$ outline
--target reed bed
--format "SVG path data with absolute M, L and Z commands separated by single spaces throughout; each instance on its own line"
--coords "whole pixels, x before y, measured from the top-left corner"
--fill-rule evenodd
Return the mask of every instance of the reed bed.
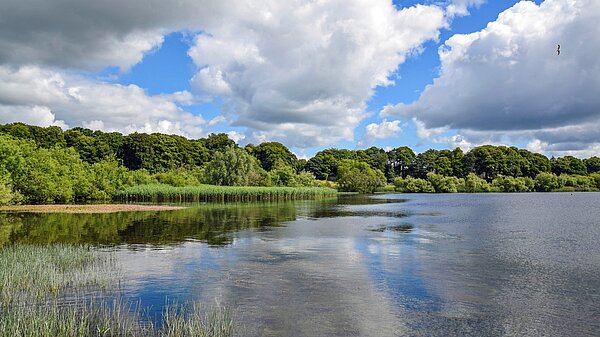
M 140 314 L 142 308 L 120 299 L 119 291 L 122 274 L 113 252 L 103 252 L 88 246 L 53 245 L 47 246 L 15 245 L 0 248 L 0 337 L 27 336 L 69 337 L 74 336 L 155 336 L 159 337 L 184 336 L 231 336 L 233 329 L 232 319 L 228 310 L 221 308 L 204 310 L 196 303 L 180 305 L 172 302 L 165 307 L 158 326 L 153 325 L 153 320 Z
M 67 291 L 78 290 L 89 288 L 104 291 L 118 284 L 121 275 L 113 254 L 104 254 L 87 246 L 55 245 L 47 246 L 25 245 L 12 245 L 0 249 L 0 304 L 9 305 L 13 302 L 28 302 L 32 300 L 41 300 L 50 297 L 56 297 Z
M 140 309 L 117 299 L 111 301 L 83 300 L 79 305 L 65 305 L 55 300 L 48 302 L 25 306 L 13 306 L 0 309 L 0 337 L 29 336 L 52 337 L 93 336 L 166 337 L 224 337 L 232 335 L 233 327 L 231 316 L 227 309 L 219 308 L 206 312 L 197 304 L 183 306 L 172 304 L 163 309 L 161 326 L 157 326 L 150 321 L 141 319 Z
M 287 200 L 312 199 L 330 197 L 337 195 L 337 191 L 333 189 L 320 187 L 266 187 L 244 186 L 225 186 L 205 185 L 177 187 L 161 184 L 150 184 L 146 185 L 139 185 L 127 188 L 117 193 L 116 199 L 124 201 L 148 201 L 159 202 L 163 201 L 200 202 L 220 202 L 229 201 L 233 202 L 248 201 L 264 201 Z

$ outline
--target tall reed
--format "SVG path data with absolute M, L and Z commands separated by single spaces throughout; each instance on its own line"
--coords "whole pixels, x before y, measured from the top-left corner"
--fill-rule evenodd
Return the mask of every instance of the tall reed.
M 210 202 L 215 201 L 262 201 L 307 199 L 331 197 L 337 195 L 337 191 L 329 188 L 315 187 L 266 187 L 244 186 L 224 186 L 206 185 L 177 187 L 161 184 L 150 184 L 146 185 L 139 185 L 127 188 L 117 193 L 116 199 L 124 201 L 202 201 Z
M 53 245 L 47 246 L 21 245 L 14 245 L 0 248 L 0 337 L 27 336 L 58 337 L 85 336 L 170 336 L 231 336 L 234 328 L 229 310 L 221 308 L 204 310 L 196 303 L 180 305 L 176 303 L 170 303 L 164 307 L 162 317 L 157 324 L 141 314 L 141 308 L 121 299 L 119 286 L 122 274 L 114 254 L 100 251 L 90 246 Z

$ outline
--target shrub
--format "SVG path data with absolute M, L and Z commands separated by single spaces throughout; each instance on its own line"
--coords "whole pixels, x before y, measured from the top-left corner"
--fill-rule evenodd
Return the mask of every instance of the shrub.
M 548 192 L 553 190 L 559 187 L 559 181 L 557 176 L 553 173 L 542 172 L 535 176 L 534 180 L 535 184 L 535 190 L 541 192 Z
M 353 160 L 342 160 L 338 168 L 338 178 L 337 182 L 339 187 L 342 191 L 347 191 L 363 193 L 372 193 L 379 187 L 385 186 L 386 182 L 385 175 L 379 170 L 373 169 L 366 163 Z
M 397 178 L 393 181 L 397 191 L 408 193 L 431 193 L 435 192 L 434 188 L 429 181 L 419 178 L 414 178 L 410 176 L 405 177 L 407 178 Z

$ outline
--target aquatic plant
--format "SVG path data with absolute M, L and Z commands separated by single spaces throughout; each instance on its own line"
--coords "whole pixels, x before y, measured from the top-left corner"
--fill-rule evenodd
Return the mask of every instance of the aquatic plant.
M 206 185 L 177 187 L 161 184 L 150 184 L 146 185 L 140 185 L 127 188 L 117 193 L 116 199 L 127 201 L 249 201 L 272 200 L 289 200 L 331 197 L 336 195 L 337 191 L 329 188 L 315 187 L 266 187 L 244 186 L 224 186 Z
M 120 298 L 119 287 L 121 278 L 120 268 L 114 255 L 89 246 L 51 245 L 46 246 L 26 245 L 13 245 L 0 248 L 0 323 L 0 337 L 25 336 L 59 337 L 86 336 L 231 336 L 233 328 L 232 320 L 228 310 L 223 308 L 211 309 L 205 312 L 197 303 L 179 305 L 175 302 L 164 307 L 162 318 L 157 327 L 150 319 L 144 318 L 140 307 Z

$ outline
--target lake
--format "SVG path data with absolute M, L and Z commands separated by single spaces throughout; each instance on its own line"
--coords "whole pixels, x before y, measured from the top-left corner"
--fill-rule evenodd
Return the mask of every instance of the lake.
M 236 335 L 245 336 L 594 336 L 600 336 L 600 193 L 491 194 L 392 194 L 371 196 L 343 195 L 336 199 L 271 203 L 229 204 L 188 204 L 191 208 L 175 211 L 85 215 L 79 214 L 0 214 L 0 243 L 92 243 L 102 249 L 114 249 L 125 270 L 124 296 L 145 306 L 149 317 L 157 317 L 166 301 L 198 300 L 209 306 L 218 304 L 230 308 L 234 318 Z

